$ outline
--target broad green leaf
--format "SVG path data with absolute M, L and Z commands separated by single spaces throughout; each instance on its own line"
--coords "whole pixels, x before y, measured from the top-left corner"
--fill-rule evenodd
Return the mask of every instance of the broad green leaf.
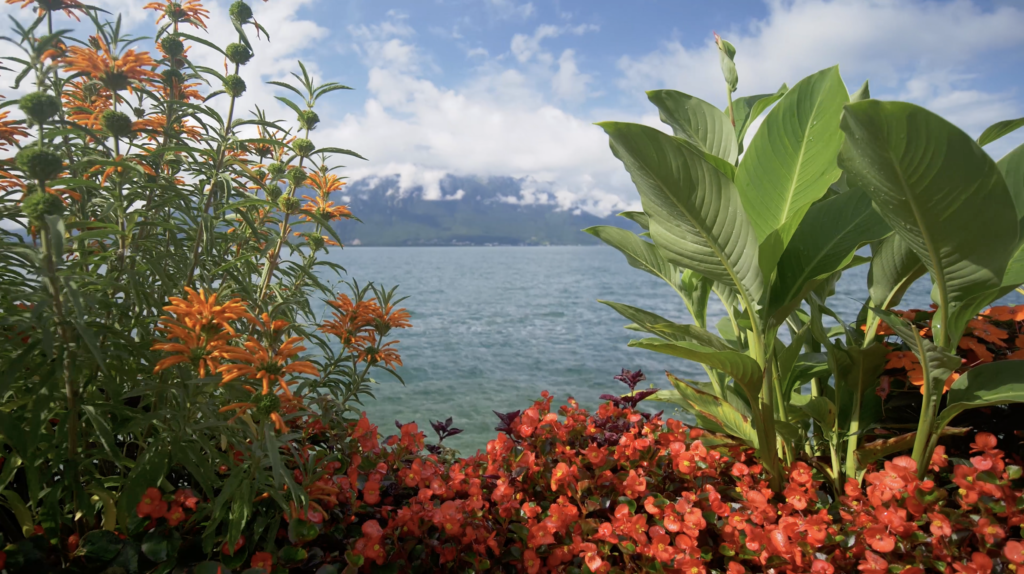
M 1024 143 L 1007 154 L 1002 158 L 996 164 L 1003 176 L 1004 180 L 1017 208 L 1018 218 L 1024 220 Z
M 660 391 L 653 396 L 654 400 L 676 404 L 688 411 L 713 423 L 718 428 L 709 428 L 714 432 L 721 432 L 737 438 L 749 445 L 756 448 L 758 444 L 757 434 L 751 423 L 751 418 L 741 412 L 734 406 L 720 397 L 698 389 L 680 380 L 670 376 L 674 389 Z
M 784 82 L 777 92 L 770 94 L 762 94 L 738 98 L 733 101 L 733 109 L 736 135 L 739 151 L 743 152 L 743 143 L 747 132 L 756 119 L 769 107 L 783 97 L 788 90 L 788 86 Z M 725 114 L 729 114 L 726 109 Z
M 820 279 L 844 268 L 853 258 L 857 250 L 864 245 L 882 238 L 891 233 L 887 224 L 872 208 L 870 199 L 860 188 L 851 190 L 815 204 L 808 211 L 779 260 L 775 279 L 772 285 L 768 308 L 768 316 L 781 315 L 773 318 L 778 322 L 783 321 Z
M 926 273 L 926 269 L 914 252 L 899 234 L 894 233 L 880 241 L 874 249 L 868 274 L 868 287 L 872 306 L 883 309 L 890 309 L 898 304 L 909 287 L 920 277 Z
M 651 327 L 672 322 L 654 313 L 635 307 L 625 304 L 602 300 L 598 300 L 598 302 L 607 305 L 624 317 L 635 323 L 642 331 L 649 332 L 646 327 Z
M 837 68 L 829 68 L 803 79 L 787 92 L 767 116 L 752 140 L 737 170 L 736 183 L 745 209 L 756 232 L 759 245 L 778 229 L 782 247 L 786 245 L 810 205 L 821 198 L 841 173 L 835 161 L 843 141 L 843 135 L 839 128 L 840 117 L 848 95 Z
M 736 133 L 727 116 L 714 106 L 696 97 L 673 90 L 656 90 L 647 92 L 648 99 L 659 108 L 661 121 L 672 127 L 674 135 L 690 142 L 702 150 L 735 165 L 738 154 Z
M 691 270 L 684 270 L 680 278 L 680 292 L 688 309 L 698 326 L 706 328 L 707 324 L 707 312 L 710 295 L 715 286 L 714 282 Z
M 871 463 L 896 453 L 909 450 L 913 447 L 917 432 L 911 432 L 889 438 L 876 440 L 859 447 L 855 452 L 858 468 L 864 468 Z M 942 436 L 962 436 L 968 432 L 970 428 L 946 428 L 941 431 Z
M 647 215 L 641 211 L 625 211 L 618 214 L 621 217 L 631 220 L 645 230 L 649 230 L 649 221 Z
M 838 410 L 832 401 L 825 397 L 818 396 L 812 397 L 804 404 L 799 406 L 807 415 L 820 424 L 822 429 L 830 434 L 835 425 Z
M 753 309 L 764 289 L 763 280 L 757 264 L 757 247 L 753 228 L 743 211 L 735 186 L 725 175 L 680 140 L 649 127 L 627 123 L 607 122 L 600 124 L 610 136 L 612 152 L 623 162 L 633 179 L 650 220 L 652 238 L 668 261 L 719 282 L 736 286 L 747 309 Z
M 656 325 L 650 325 L 646 330 L 668 341 L 694 343 L 720 351 L 735 351 L 736 349 L 729 345 L 725 340 L 702 328 L 695 325 L 672 323 L 664 323 Z
M 1011 133 L 1024 126 L 1024 118 L 1016 118 L 1018 119 L 1000 121 L 986 128 L 977 141 L 979 145 L 984 146 L 997 140 Z
M 936 430 L 943 429 L 961 412 L 968 409 L 1020 402 L 1024 402 L 1024 361 L 1014 361 L 1008 360 L 979 365 L 962 374 L 949 390 L 946 408 L 941 411 L 936 419 Z
M 924 263 L 933 278 L 932 298 L 939 306 L 935 322 L 936 340 L 956 343 L 967 320 L 977 312 L 980 298 L 999 286 L 1018 241 L 1018 218 L 1014 202 L 995 163 L 969 136 L 942 118 L 914 104 L 868 100 L 847 106 L 841 125 L 847 136 L 839 161 L 853 184 L 863 187 L 873 201 L 875 208 Z
M 647 272 L 660 278 L 679 291 L 679 281 L 682 270 L 667 261 L 658 248 L 652 243 L 641 238 L 634 233 L 621 228 L 610 226 L 595 226 L 584 229 L 584 231 L 600 239 L 607 244 L 621 252 L 626 258 L 628 264 L 633 267 Z
M 757 361 L 745 354 L 735 351 L 719 351 L 712 348 L 693 343 L 683 342 L 672 342 L 659 339 L 644 339 L 631 341 L 628 346 L 645 349 L 694 361 L 706 365 L 730 375 L 744 391 L 751 403 L 756 402 L 761 391 L 763 371 Z
M 857 91 L 850 95 L 850 102 L 853 103 L 869 99 L 871 98 L 869 85 L 869 81 L 865 79 L 865 81 L 862 85 Z

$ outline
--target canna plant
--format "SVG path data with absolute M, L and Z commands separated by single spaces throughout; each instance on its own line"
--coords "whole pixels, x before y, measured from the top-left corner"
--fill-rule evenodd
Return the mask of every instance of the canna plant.
M 695 97 L 669 89 L 647 93 L 674 135 L 635 123 L 603 122 L 613 153 L 624 164 L 641 196 L 643 211 L 622 213 L 645 230 L 641 235 L 606 225 L 585 230 L 623 253 L 629 264 L 665 280 L 681 297 L 693 321 L 683 325 L 630 305 L 604 302 L 632 322 L 627 328 L 652 335 L 629 345 L 701 363 L 708 376 L 703 382 L 668 376 L 673 388 L 654 395 L 691 413 L 702 427 L 756 448 L 780 493 L 782 464 L 810 455 L 840 493 L 846 478 L 861 479 L 868 461 L 910 447 L 922 477 L 940 435 L 958 412 L 977 406 L 1024 401 L 1024 362 L 985 364 L 952 382 L 962 362 L 955 354 L 964 329 L 977 313 L 1024 282 L 1023 226 L 1024 218 L 1024 145 L 996 162 L 980 147 L 1020 126 L 1020 121 L 997 124 L 976 142 L 944 119 L 914 104 L 871 100 L 868 83 L 850 95 L 836 67 L 825 69 L 775 93 L 732 99 L 738 83 L 734 46 L 715 35 L 729 98 L 725 111 Z M 923 367 L 923 403 L 916 431 L 878 444 L 862 445 L 860 437 L 880 421 L 879 375 L 884 371 L 892 334 L 900 336 Z M 867 292 L 859 317 L 839 317 L 827 302 L 844 270 L 869 264 Z M 890 312 L 914 281 L 928 274 L 936 312 L 926 331 Z M 712 293 L 721 301 L 726 316 L 710 325 L 709 300 Z M 744 152 L 742 143 L 753 122 L 773 104 Z M 939 411 L 947 389 L 950 397 L 946 409 Z

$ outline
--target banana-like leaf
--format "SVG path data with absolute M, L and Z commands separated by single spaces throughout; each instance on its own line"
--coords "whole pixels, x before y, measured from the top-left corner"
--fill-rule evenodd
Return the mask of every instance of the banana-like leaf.
M 743 152 L 743 142 L 747 132 L 754 121 L 769 107 L 783 97 L 788 90 L 788 86 L 784 82 L 777 92 L 770 94 L 762 94 L 738 98 L 733 101 L 733 108 L 736 136 L 740 152 Z M 723 113 L 727 115 L 729 111 Z
M 833 402 L 826 397 L 820 396 L 812 397 L 804 404 L 799 406 L 806 414 L 819 424 L 826 439 L 830 436 L 835 426 L 838 410 Z
M 868 283 L 871 305 L 878 308 L 889 309 L 899 304 L 903 296 L 912 284 L 927 271 L 915 253 L 899 234 L 893 233 L 874 246 L 870 267 L 868 271 Z
M 679 281 L 682 270 L 665 259 L 657 247 L 652 243 L 641 238 L 634 233 L 621 228 L 610 226 L 595 226 L 584 229 L 584 231 L 600 239 L 607 244 L 621 252 L 626 258 L 628 264 L 633 267 L 647 272 L 662 279 L 678 291 L 680 287 Z
M 600 124 L 610 136 L 612 152 L 625 164 L 640 194 L 644 209 L 650 219 L 651 235 L 655 243 L 669 262 L 694 271 L 715 281 L 736 286 L 745 307 L 753 310 L 764 291 L 763 278 L 757 264 L 757 244 L 753 228 L 743 210 L 738 192 L 730 179 L 682 141 L 650 127 L 628 123 L 607 122 Z
M 722 432 L 739 439 L 746 444 L 756 448 L 758 444 L 756 432 L 752 425 L 749 413 L 745 414 L 727 400 L 705 391 L 673 377 L 668 377 L 675 388 L 671 391 L 661 391 L 652 397 L 656 400 L 676 404 L 695 415 L 713 423 L 713 427 L 709 429 L 715 432 Z
M 1017 209 L 1018 218 L 1022 220 L 1022 228 L 1024 228 L 1024 143 L 1007 154 L 1002 158 L 996 164 L 1003 176 Z
M 641 211 L 625 211 L 618 214 L 621 217 L 631 220 L 645 230 L 649 230 L 649 221 L 647 215 Z
M 757 361 L 745 354 L 732 350 L 722 351 L 694 343 L 684 342 L 672 342 L 659 339 L 647 339 L 630 341 L 629 346 L 645 349 L 694 361 L 708 366 L 723 372 L 732 377 L 744 391 L 751 403 L 755 403 L 760 395 L 762 382 L 763 371 Z
M 767 310 L 769 316 L 780 322 L 796 308 L 819 279 L 844 268 L 853 258 L 856 252 L 861 246 L 880 239 L 891 233 L 887 224 L 872 208 L 870 198 L 861 189 L 852 189 L 830 199 L 819 202 L 810 208 L 779 260 Z
M 941 411 L 936 419 L 936 431 L 944 428 L 960 413 L 967 409 L 1013 403 L 1024 402 L 1024 361 L 1000 361 L 977 366 L 963 374 L 952 386 L 948 394 L 947 407 Z
M 865 79 L 865 81 L 862 85 L 857 91 L 850 95 L 850 102 L 853 103 L 869 99 L 871 98 L 869 85 L 869 81 Z
M 724 160 L 730 164 L 735 164 L 738 154 L 736 133 L 727 116 L 714 106 L 696 97 L 673 90 L 655 90 L 647 92 L 648 99 L 659 109 L 661 121 L 670 126 L 677 137 L 687 140 L 703 151 Z
M 635 330 L 641 330 L 645 332 L 654 333 L 650 328 L 656 325 L 660 325 L 673 323 L 667 319 L 656 314 L 636 307 L 620 303 L 602 300 L 597 302 L 607 305 L 629 320 L 640 328 Z
M 984 146 L 997 140 L 1011 133 L 1024 126 L 1024 117 L 1011 120 L 1006 120 L 998 122 L 985 129 L 977 141 L 979 145 Z
M 688 309 L 697 325 L 703 328 L 707 326 L 707 311 L 710 294 L 714 286 L 714 282 L 691 270 L 684 270 L 680 278 L 681 294 Z
M 743 204 L 757 234 L 758 243 L 762 244 L 773 232 L 778 231 L 782 249 L 786 246 L 810 205 L 821 198 L 841 173 L 835 161 L 843 142 L 843 135 L 839 128 L 843 108 L 849 97 L 837 68 L 829 68 L 807 77 L 791 88 L 766 117 L 764 122 L 753 138 L 736 173 L 736 182 Z
M 1003 177 L 995 163 L 969 136 L 942 118 L 918 106 L 909 103 L 869 100 L 847 105 L 841 126 L 847 137 L 840 156 L 840 164 L 851 179 L 851 184 L 865 188 L 878 211 L 924 263 L 933 279 L 933 299 L 939 306 L 935 328 L 938 341 L 948 340 L 954 347 L 968 319 L 985 303 L 984 295 L 1000 286 L 1008 263 L 1018 244 L 1018 218 L 1015 205 Z
M 706 330 L 695 325 L 672 323 L 651 325 L 647 331 L 669 341 L 695 343 L 719 351 L 735 351 L 736 349 L 731 346 L 723 339 Z

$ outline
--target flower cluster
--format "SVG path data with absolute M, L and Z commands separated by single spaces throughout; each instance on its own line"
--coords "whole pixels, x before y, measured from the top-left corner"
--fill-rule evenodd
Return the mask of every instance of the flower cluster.
M 176 527 L 187 519 L 187 511 L 195 511 L 200 500 L 189 489 L 179 489 L 172 495 L 166 495 L 156 487 L 149 487 L 136 507 L 136 514 L 141 518 L 150 518 L 150 528 L 156 525 L 157 519 L 164 519 L 170 527 Z

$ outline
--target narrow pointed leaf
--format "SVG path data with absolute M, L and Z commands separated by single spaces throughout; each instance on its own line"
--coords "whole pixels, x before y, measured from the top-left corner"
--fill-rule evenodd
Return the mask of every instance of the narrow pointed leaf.
M 596 237 L 623 254 L 630 266 L 642 270 L 662 279 L 675 289 L 679 289 L 679 280 L 682 270 L 667 261 L 657 247 L 652 243 L 641 238 L 634 233 L 621 228 L 610 226 L 594 226 L 583 230 Z
M 694 343 L 680 342 L 670 342 L 659 339 L 643 339 L 629 342 L 629 346 L 645 349 L 694 361 L 711 367 L 727 374 L 738 383 L 752 403 L 756 402 L 761 391 L 763 371 L 757 361 L 745 354 L 735 351 L 720 351 Z
M 853 103 L 869 99 L 871 98 L 869 85 L 869 81 L 865 79 L 865 81 L 862 85 L 857 91 L 850 95 L 850 102 Z
M 649 230 L 649 220 L 647 215 L 641 211 L 625 211 L 618 214 L 620 216 L 632 221 L 645 230 Z
M 1011 133 L 1024 126 L 1024 118 L 1016 118 L 1018 119 L 1000 121 L 986 128 L 977 141 L 979 145 L 984 146 L 997 140 Z
M 736 124 L 735 128 L 739 151 L 743 151 L 743 141 L 750 127 L 761 114 L 769 107 L 783 97 L 788 90 L 788 86 L 784 82 L 777 92 L 770 94 L 762 94 L 738 98 L 733 101 L 733 111 Z

